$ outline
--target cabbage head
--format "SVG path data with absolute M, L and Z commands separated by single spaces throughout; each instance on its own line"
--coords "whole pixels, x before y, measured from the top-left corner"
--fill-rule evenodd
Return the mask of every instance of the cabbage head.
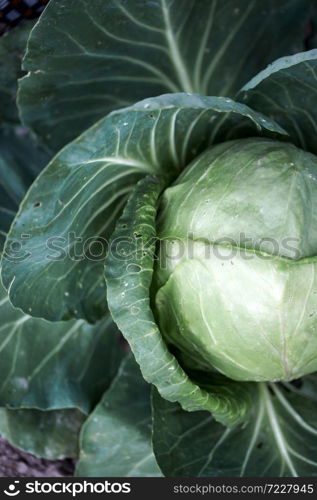
M 161 200 L 157 231 L 160 241 L 160 253 L 155 273 L 158 286 L 155 298 L 155 307 L 160 327 L 167 341 L 185 354 L 188 362 L 206 369 L 214 368 L 235 380 L 269 381 L 292 380 L 317 370 L 317 260 L 317 158 L 293 145 L 262 138 L 251 138 L 223 143 L 210 148 L 189 164 L 173 185 L 165 190 Z

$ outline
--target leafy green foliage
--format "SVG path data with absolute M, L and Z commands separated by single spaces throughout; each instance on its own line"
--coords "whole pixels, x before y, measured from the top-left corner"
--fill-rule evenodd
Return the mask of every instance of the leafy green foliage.
M 27 39 L 34 22 L 28 21 L 17 27 L 13 32 L 9 32 L 0 38 L 0 67 L 3 68 L 0 73 L 0 127 L 3 123 L 20 124 L 16 103 L 17 79 L 23 75 L 21 68 L 21 62 L 25 50 Z
M 55 150 L 66 144 L 98 119 L 114 109 L 125 106 L 140 99 L 169 92 L 193 92 L 209 95 L 233 96 L 242 85 L 274 59 L 303 49 L 302 40 L 305 23 L 311 11 L 311 2 L 304 0 L 220 0 L 156 0 L 152 1 L 94 0 L 93 4 L 80 0 L 52 0 L 31 34 L 23 67 L 28 73 L 20 83 L 19 103 L 24 121 Z
M 21 201 L 28 187 L 48 160 L 48 153 L 37 142 L 27 129 L 21 126 L 19 122 L 18 111 L 15 100 L 17 88 L 17 78 L 22 75 L 21 67 L 21 61 L 28 35 L 34 23 L 27 22 L 0 38 L 0 65 L 3 69 L 0 73 L 0 199 L 0 253 L 2 250 L 5 237 Z
M 109 316 L 94 326 L 86 325 L 82 320 L 57 323 L 53 325 L 43 320 L 33 318 L 12 306 L 4 289 L 0 284 L 0 311 L 1 317 L 0 340 L 0 359 L 1 371 L 0 394 L 0 406 L 15 408 L 34 408 L 45 410 L 67 408 L 77 408 L 87 414 L 98 400 L 113 378 L 122 356 L 122 351 L 117 330 Z
M 46 458 L 78 455 L 78 432 L 90 410 L 80 438 L 81 452 L 76 474 L 91 476 L 161 476 L 160 468 L 167 476 L 315 476 L 317 468 L 316 373 L 294 382 L 272 383 L 285 360 L 292 362 L 291 378 L 316 369 L 315 328 L 316 315 L 315 250 L 315 158 L 303 149 L 316 153 L 316 51 L 295 54 L 314 44 L 312 15 L 317 11 L 317 0 L 199 0 L 93 0 L 52 0 L 29 36 L 19 94 L 19 112 L 15 107 L 16 80 L 22 73 L 19 63 L 31 23 L 0 39 L 0 61 L 5 68 L 0 79 L 0 148 L 0 249 L 9 230 L 2 261 L 4 288 L 0 288 L 0 433 L 15 445 Z M 257 241 L 267 234 L 280 240 L 295 231 L 306 259 L 298 261 L 282 251 L 273 262 L 270 251 L 261 252 L 256 245 L 246 249 L 258 257 L 269 254 L 270 262 L 252 263 L 236 259 L 227 265 L 203 262 L 201 251 L 214 245 L 213 238 L 231 230 L 231 234 L 254 229 Z M 159 251 L 157 236 L 174 240 L 185 228 L 199 231 L 192 262 L 186 258 L 159 273 L 153 271 Z M 251 377 L 263 380 L 262 365 L 267 362 L 270 383 L 232 381 L 219 358 L 228 352 L 239 363 L 245 356 Z M 24 194 L 50 156 L 25 127 L 29 127 L 54 151 L 65 144 Z M 123 356 L 122 342 L 108 310 L 130 344 L 139 367 L 130 353 L 116 372 Z M 239 152 L 227 166 L 210 157 L 216 151 L 231 155 L 232 138 Z M 211 346 L 209 325 L 218 320 L 218 340 Z M 163 200 L 178 192 L 167 213 L 160 199 L 164 191 Z M 149 381 L 153 386 L 153 444 Z M 280 174 L 272 183 L 271 172 Z M 236 369 L 230 377 L 241 378 Z M 231 99 L 238 92 L 239 103 Z M 208 185 L 209 166 L 213 174 Z M 259 151 L 260 144 L 271 150 Z
M 306 49 L 310 49 L 317 48 L 317 3 L 313 1 L 313 10 L 312 12 L 310 21 L 307 27 L 306 36 Z
M 8 231 L 22 199 L 29 186 L 43 167 L 47 161 L 48 155 L 46 151 L 42 149 L 26 129 L 18 126 L 2 125 L 0 128 L 0 176 L 2 180 L 0 184 L 0 253 L 2 250 L 6 235 Z
M 238 99 L 255 109 L 269 116 L 283 126 L 290 136 L 293 142 L 303 149 L 316 154 L 317 113 L 316 108 L 312 103 L 316 100 L 317 90 L 317 49 L 297 54 L 277 60 L 266 69 L 257 75 L 247 84 L 243 88 L 238 95 Z
M 191 411 L 206 409 L 214 413 L 216 419 L 228 425 L 245 418 L 251 403 L 252 395 L 247 384 L 243 386 L 230 382 L 224 386 L 210 383 L 208 391 L 202 389 L 191 380 L 171 353 L 163 339 L 155 321 L 150 305 L 150 289 L 153 271 L 153 260 L 155 245 L 155 220 L 158 197 L 164 185 L 155 178 L 148 177 L 140 182 L 135 192 L 128 203 L 113 235 L 111 250 L 108 255 L 105 266 L 108 289 L 108 300 L 111 314 L 128 341 L 139 364 L 144 378 L 157 387 L 163 397 L 171 401 L 179 401 L 184 409 Z M 116 241 L 124 243 L 118 247 Z
M 48 459 L 56 459 L 64 457 L 76 457 L 78 453 L 78 435 L 85 416 L 96 402 L 113 377 L 123 354 L 117 331 L 109 316 L 93 328 L 80 321 L 52 325 L 42 320 L 35 319 L 12 306 L 4 289 L 0 283 L 0 354 L 1 376 L 0 404 L 6 408 L 0 408 L 0 434 L 14 445 L 26 451 Z M 0 112 L 0 215 L 0 252 L 7 232 L 23 197 L 29 186 L 48 160 L 49 154 L 19 122 L 15 101 L 17 77 L 21 75 L 20 63 L 26 40 L 33 23 L 27 22 L 0 39 L 0 61 L 5 69 L 0 76 L 0 102 L 4 102 Z M 53 408 L 71 408 L 60 410 L 50 410 Z
M 103 276 L 103 261 L 115 223 L 128 197 L 139 179 L 149 174 L 167 176 L 173 179 L 186 164 L 214 142 L 216 133 L 218 140 L 230 131 L 230 122 L 222 124 L 221 135 L 216 124 L 220 117 L 237 116 L 247 120 L 252 126 L 252 134 L 284 134 L 283 130 L 274 122 L 253 111 L 246 106 L 226 98 L 207 97 L 183 94 L 170 94 L 145 100 L 121 111 L 115 112 L 103 119 L 66 147 L 51 161 L 32 186 L 22 203 L 7 240 L 2 276 L 5 286 L 10 289 L 10 300 L 29 314 L 55 321 L 72 317 L 81 317 L 93 322 L 106 314 L 106 288 Z M 18 253 L 15 246 L 22 249 Z
M 85 418 L 83 414 L 76 410 L 57 410 L 51 411 L 29 410 L 18 410 L 0 409 L 0 435 L 13 445 L 37 456 L 52 460 L 61 459 L 65 457 L 72 457 L 76 458 L 78 454 L 78 441 L 80 428 Z
M 252 419 L 242 426 L 226 428 L 215 422 L 211 415 L 206 412 L 198 412 L 192 413 L 184 412 L 178 404 L 172 404 L 161 398 L 155 390 L 153 394 L 154 422 L 153 426 L 154 430 L 153 443 L 156 457 L 163 472 L 166 476 L 225 477 L 295 477 L 299 476 L 310 477 L 316 475 L 317 432 L 316 403 L 316 387 L 317 376 L 313 375 L 303 379 L 300 388 L 292 384 L 255 384 L 257 392 L 254 401 Z
M 123 362 L 121 367 L 109 390 L 104 395 L 101 401 L 87 420 L 81 432 L 81 452 L 76 471 L 78 476 L 115 477 L 153 477 L 162 475 L 155 460 L 151 445 L 151 425 L 150 386 L 143 380 L 138 366 L 130 354 Z

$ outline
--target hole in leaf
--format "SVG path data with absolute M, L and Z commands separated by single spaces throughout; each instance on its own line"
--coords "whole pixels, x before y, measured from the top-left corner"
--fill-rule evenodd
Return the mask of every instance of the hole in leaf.
M 33 206 L 35 208 L 37 208 L 41 206 L 42 204 L 42 203 L 38 201 L 39 202 L 35 202 Z

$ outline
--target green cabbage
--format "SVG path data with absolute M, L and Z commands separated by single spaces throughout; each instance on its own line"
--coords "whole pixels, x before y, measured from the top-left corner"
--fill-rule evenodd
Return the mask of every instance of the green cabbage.
M 189 165 L 174 184 L 163 193 L 157 227 L 160 249 L 155 275 L 158 290 L 155 299 L 156 313 L 161 330 L 169 343 L 177 347 L 186 357 L 187 362 L 209 369 L 215 368 L 234 380 L 274 381 L 295 379 L 317 370 L 317 258 L 317 157 L 290 144 L 261 138 L 253 138 L 222 143 L 206 151 Z

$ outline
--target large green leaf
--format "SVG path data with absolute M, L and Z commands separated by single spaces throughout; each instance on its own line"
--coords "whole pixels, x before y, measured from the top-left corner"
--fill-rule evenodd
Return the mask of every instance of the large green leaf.
M 118 367 L 122 354 L 117 330 L 109 316 L 93 327 L 81 320 L 51 324 L 47 321 L 33 318 L 14 308 L 11 304 L 5 290 L 0 284 L 0 313 L 1 317 L 0 332 L 0 405 L 12 408 L 34 408 L 44 410 L 66 408 L 79 408 L 85 413 L 89 412 L 111 381 Z
M 167 92 L 194 92 L 206 95 L 232 95 L 256 73 L 277 57 L 303 50 L 303 27 L 310 13 L 313 2 L 301 0 L 198 0 L 92 0 L 52 0 L 32 32 L 24 62 L 24 69 L 29 72 L 21 81 L 19 104 L 24 121 L 55 150 L 67 143 L 90 125 L 113 109 L 121 107 L 143 98 Z
M 85 418 L 83 414 L 76 410 L 59 410 L 51 411 L 29 410 L 16 410 L 0 409 L 0 435 L 13 445 L 27 452 L 37 456 L 52 460 L 61 459 L 65 457 L 77 457 L 78 453 L 78 440 L 80 429 Z
M 250 406 L 252 398 L 251 384 L 239 384 L 224 378 L 224 382 L 219 383 L 211 379 L 205 390 L 190 379 L 166 345 L 154 319 L 150 303 L 150 290 L 152 278 L 156 231 L 155 226 L 158 198 L 165 184 L 154 178 L 149 177 L 142 180 L 128 203 L 117 225 L 106 261 L 106 273 L 108 289 L 108 301 L 111 314 L 129 343 L 146 380 L 156 386 L 165 399 L 180 402 L 183 408 L 189 411 L 204 409 L 211 411 L 218 421 L 230 425 L 245 418 Z
M 23 75 L 21 68 L 21 62 L 26 46 L 27 39 L 34 22 L 29 21 L 17 27 L 0 38 L 0 119 L 0 125 L 2 122 L 14 124 L 19 124 L 18 111 L 16 105 L 17 79 Z
M 44 170 L 30 189 L 22 204 L 9 235 L 3 265 L 3 279 L 13 303 L 28 313 L 51 320 L 67 319 L 71 317 L 83 317 L 93 322 L 106 313 L 106 289 L 103 276 L 103 261 L 107 248 L 107 243 L 113 231 L 116 219 L 120 214 L 128 196 L 139 179 L 149 174 L 176 176 L 183 167 L 213 142 L 216 137 L 223 140 L 231 129 L 230 125 L 221 129 L 223 135 L 219 137 L 217 123 L 220 117 L 233 115 L 252 123 L 252 135 L 284 132 L 278 125 L 247 107 L 228 98 L 206 97 L 183 94 L 167 94 L 157 98 L 149 99 L 106 117 L 61 151 Z M 90 252 L 86 244 L 93 241 Z M 76 243 L 75 236 L 82 239 Z
M 314 7 L 312 15 L 311 23 L 308 26 L 309 31 L 308 32 L 308 39 L 306 39 L 306 43 L 307 47 L 305 48 L 310 49 L 317 48 L 317 3 L 314 2 Z
M 154 422 L 153 445 L 158 462 L 164 474 L 168 476 L 223 477 L 287 477 L 292 476 L 317 477 L 317 418 L 316 414 L 317 392 L 317 374 L 303 379 L 295 385 L 291 384 L 284 385 L 259 383 L 255 385 L 257 393 L 254 398 L 253 414 L 247 424 L 230 428 L 225 428 L 213 420 L 212 416 L 206 412 L 198 412 L 192 413 L 184 412 L 178 404 L 172 404 L 162 399 L 155 390 L 153 396 Z M 297 384 L 303 384 L 299 389 Z
M 27 129 L 19 125 L 15 102 L 16 80 L 20 74 L 20 61 L 28 33 L 34 23 L 27 23 L 0 39 L 0 62 L 4 70 L 0 75 L 0 103 L 4 103 L 0 111 L 0 245 L 0 253 L 7 232 L 27 189 L 38 173 L 48 161 L 48 152 L 41 147 Z M 78 436 L 81 425 L 85 418 L 83 414 L 76 410 L 58 410 L 46 412 L 32 409 L 14 410 L 0 407 L 0 435 L 14 445 L 30 453 L 49 459 L 58 459 L 64 457 L 76 457 L 78 452 Z M 25 377 L 32 365 L 27 359 L 34 356 L 34 329 L 38 338 L 40 332 L 47 336 L 47 354 L 44 347 L 45 339 L 41 340 L 43 355 L 49 355 L 49 349 L 54 346 L 54 341 L 63 341 L 63 330 L 59 324 L 56 333 L 52 335 L 52 326 L 43 321 L 33 321 L 25 338 L 19 345 L 19 338 L 25 333 L 22 325 L 25 315 L 10 305 L 6 292 L 0 283 L 0 341 L 1 345 L 0 360 L 1 383 L 4 383 L 0 392 L 0 405 L 20 407 L 24 405 L 26 397 Z M 89 401 L 89 397 L 94 397 L 94 392 L 88 388 L 76 389 L 71 388 L 68 398 L 58 393 L 62 386 L 58 384 L 54 395 L 54 373 L 57 369 L 58 356 L 62 350 L 59 346 L 53 355 L 56 367 L 47 379 L 41 377 L 43 373 L 39 374 L 35 389 L 37 392 L 31 402 L 36 406 L 45 406 L 43 392 L 48 389 L 48 398 L 53 407 L 63 401 L 70 405 L 78 403 L 87 409 L 94 401 Z M 10 361 L 15 365 L 10 376 L 9 365 Z M 14 331 L 22 320 L 20 331 Z M 24 367 L 18 367 L 22 356 Z M 22 376 L 15 377 L 20 368 Z M 17 382 L 23 385 L 17 390 Z M 13 378 L 6 381 L 7 375 Z M 51 387 L 45 387 L 46 381 Z M 99 394 L 104 390 L 101 386 Z
M 0 253 L 3 246 L 6 234 L 18 208 L 19 203 L 24 195 L 26 190 L 40 170 L 48 162 L 48 153 L 37 144 L 35 140 L 27 130 L 19 125 L 19 119 L 16 104 L 17 79 L 22 75 L 21 66 L 21 61 L 29 33 L 34 23 L 27 22 L 0 38 L 0 167 Z
M 48 161 L 48 153 L 42 148 L 37 143 L 28 131 L 21 126 L 3 125 L 0 128 L 0 253 L 2 250 L 6 235 L 10 227 L 12 221 L 18 209 L 19 204 L 23 197 L 27 189 L 38 173 Z
M 266 114 L 283 126 L 295 143 L 302 148 L 316 154 L 317 150 L 317 75 L 317 49 L 283 58 L 276 61 L 252 79 L 241 91 L 238 95 L 238 99 L 243 101 L 254 109 Z
M 127 359 L 123 362 L 119 372 L 110 389 L 105 393 L 104 397 L 83 426 L 80 443 L 81 447 L 80 456 L 76 472 L 78 476 L 89 477 L 93 476 L 100 477 L 133 477 L 160 476 L 161 474 L 154 457 L 151 444 L 151 423 L 150 386 L 143 380 L 139 368 L 130 354 Z

